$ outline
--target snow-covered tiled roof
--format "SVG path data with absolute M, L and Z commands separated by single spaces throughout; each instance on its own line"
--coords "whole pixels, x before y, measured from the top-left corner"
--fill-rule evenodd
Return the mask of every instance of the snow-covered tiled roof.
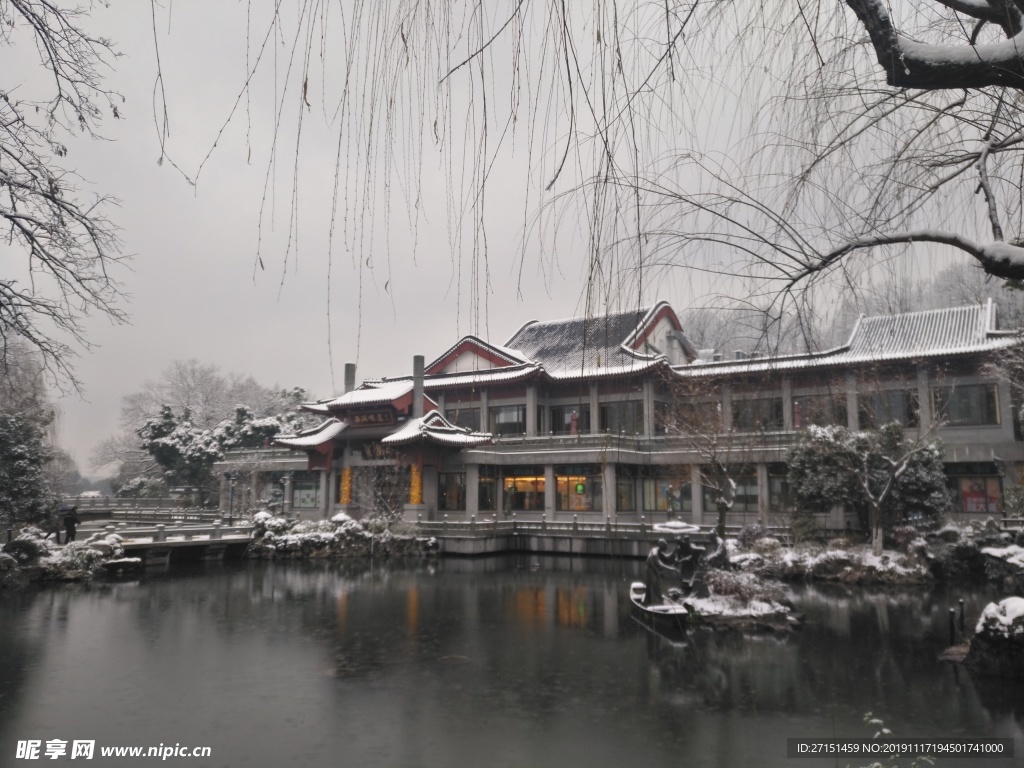
M 275 440 L 277 444 L 293 448 L 312 448 L 323 444 L 334 438 L 346 428 L 347 424 L 335 418 L 331 418 L 324 421 L 316 427 L 300 432 L 295 435 L 278 436 Z
M 410 420 L 395 432 L 381 440 L 382 444 L 395 446 L 407 444 L 421 440 L 456 447 L 474 447 L 491 442 L 492 437 L 489 433 L 477 432 L 454 425 L 434 410 L 422 417 Z
M 532 363 L 507 367 L 461 373 L 445 374 L 425 377 L 424 388 L 428 390 L 454 386 L 464 386 L 484 383 L 509 382 L 527 378 L 543 370 L 542 366 Z
M 702 363 L 673 368 L 681 376 L 719 376 L 860 364 L 876 362 L 950 357 L 1007 348 L 1020 342 L 1017 335 L 999 331 L 996 327 L 994 305 L 991 300 L 984 304 L 882 316 L 860 317 L 846 345 L 826 352 L 738 361 Z
M 324 413 L 341 408 L 383 404 L 392 402 L 404 396 L 412 391 L 413 385 L 411 378 L 398 380 L 378 382 L 366 382 L 359 388 L 333 399 L 321 400 L 314 403 L 304 403 L 303 408 L 309 411 Z
M 552 379 L 600 376 L 643 371 L 650 367 L 654 360 L 664 360 L 662 356 L 635 352 L 625 345 L 626 341 L 636 337 L 638 330 L 649 318 L 655 308 L 641 308 L 602 316 L 528 322 L 505 343 L 505 347 L 516 350 L 529 359 L 542 365 Z

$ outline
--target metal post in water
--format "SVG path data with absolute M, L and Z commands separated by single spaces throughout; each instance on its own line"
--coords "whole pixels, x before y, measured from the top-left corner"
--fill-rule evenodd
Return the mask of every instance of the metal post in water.
M 965 638 L 965 603 L 964 599 L 959 599 L 959 627 L 961 639 Z
M 950 645 L 956 645 L 956 632 L 955 609 L 950 607 L 949 612 L 949 623 Z
M 8 543 L 12 541 L 13 532 L 13 528 L 9 527 L 7 529 L 7 541 Z

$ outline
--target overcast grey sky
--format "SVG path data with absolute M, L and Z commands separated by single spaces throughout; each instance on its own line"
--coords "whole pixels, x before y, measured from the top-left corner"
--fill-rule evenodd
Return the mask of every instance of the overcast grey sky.
M 302 151 L 297 162 L 292 128 L 278 135 L 277 170 L 266 187 L 266 170 L 274 135 L 274 103 L 283 86 L 289 45 L 286 33 L 270 39 L 266 67 L 218 140 L 267 26 L 258 16 L 274 4 L 179 0 L 158 7 L 156 29 L 168 106 L 170 157 L 192 178 L 216 140 L 217 146 L 194 187 L 168 163 L 161 163 L 155 107 L 157 65 L 150 2 L 129 2 L 94 8 L 89 28 L 113 40 L 120 55 L 109 74 L 108 85 L 125 96 L 121 120 L 105 120 L 102 140 L 69 138 L 66 165 L 88 181 L 87 190 L 120 198 L 120 207 L 110 212 L 132 257 L 130 269 L 117 275 L 130 297 L 130 324 L 114 327 L 105 317 L 90 318 L 84 325 L 95 348 L 79 357 L 75 368 L 85 392 L 60 399 L 63 444 L 86 474 L 94 445 L 117 432 L 121 397 L 160 375 L 172 360 L 193 358 L 282 387 L 303 386 L 318 398 L 338 393 L 344 362 L 358 362 L 358 379 L 408 373 L 414 353 L 433 357 L 471 330 L 500 344 L 527 320 L 581 314 L 589 245 L 585 222 L 573 215 L 547 218 L 541 236 L 522 239 L 560 154 L 564 124 L 556 113 L 518 124 L 519 139 L 489 161 L 486 227 L 490 292 L 482 303 L 472 288 L 484 282 L 472 274 L 472 213 L 450 198 L 451 178 L 465 173 L 472 147 L 462 152 L 459 133 L 479 133 L 480 125 L 459 125 L 474 116 L 469 67 L 453 76 L 448 114 L 452 151 L 445 160 L 434 148 L 433 130 L 415 132 L 399 125 L 393 142 L 364 164 L 347 159 L 340 165 L 342 195 L 330 260 L 331 202 L 339 126 L 347 140 L 366 126 L 341 122 L 316 96 L 302 118 Z M 685 113 L 685 129 L 652 124 L 651 156 L 670 150 L 683 166 L 690 146 L 732 162 L 730 148 L 747 140 L 764 95 L 721 61 L 709 98 L 657 103 L 657 111 Z M 736 285 L 698 270 L 676 268 L 619 299 L 626 306 L 666 299 L 679 309 L 701 305 L 717 294 L 742 294 Z M 0 69 L 30 87 L 42 75 L 32 48 L 0 48 Z M 437 78 L 429 74 L 393 95 L 414 105 L 435 99 Z M 497 54 L 490 91 L 508 100 L 523 72 L 504 72 Z M 337 39 L 325 37 L 322 66 L 329 74 L 339 71 Z M 583 163 L 565 172 L 552 194 L 568 191 L 586 170 Z M 288 225 L 292 171 L 299 181 L 296 230 Z M 708 247 L 697 255 L 728 274 L 729 257 Z M 398 40 L 380 42 L 380 57 L 403 56 Z M 12 264 L 23 257 L 0 242 L 0 257 Z M 374 111 L 357 104 L 346 119 L 360 121 Z M 402 184 L 412 171 L 420 174 L 419 190 Z M 315 67 L 308 78 L 313 92 L 324 78 Z M 328 81 L 325 102 L 336 105 L 337 94 Z M 293 113 L 300 94 L 293 88 L 287 100 Z M 361 75 L 373 84 L 373 61 Z M 391 98 L 385 84 L 376 98 Z
M 84 188 L 121 199 L 111 215 L 121 230 L 125 252 L 132 255 L 131 269 L 118 275 L 130 297 L 130 324 L 115 327 L 103 316 L 87 319 L 86 332 L 96 348 L 77 359 L 76 372 L 84 386 L 83 396 L 62 397 L 62 443 L 87 475 L 90 452 L 100 440 L 117 432 L 121 397 L 154 378 L 174 359 L 195 358 L 231 371 L 250 374 L 265 385 L 302 386 L 319 398 L 339 390 L 344 362 L 357 361 L 359 378 L 408 373 L 413 354 L 437 355 L 471 328 L 470 297 L 453 251 L 443 165 L 431 154 L 423 164 L 423 214 L 415 244 L 401 215 L 373 220 L 374 270 L 362 270 L 362 303 L 352 256 L 336 243 L 330 304 L 334 373 L 328 358 L 327 239 L 336 130 L 314 112 L 304 127 L 299 246 L 285 266 L 288 192 L 273 195 L 275 230 L 263 233 L 263 270 L 255 269 L 260 204 L 272 125 L 270 97 L 230 125 L 194 189 L 168 164 L 158 165 L 159 149 L 152 105 L 156 67 L 149 2 L 129 2 L 94 8 L 91 28 L 113 40 L 120 54 L 108 82 L 125 97 L 122 120 L 106 120 L 102 131 L 107 141 L 71 140 L 66 164 L 90 183 Z M 160 20 L 160 50 L 168 99 L 171 155 L 191 175 L 213 142 L 246 76 L 245 3 L 177 0 Z M 528 319 L 569 316 L 579 312 L 588 239 L 570 224 L 563 236 L 558 269 L 539 258 L 528 258 L 521 272 L 517 259 L 527 208 L 524 198 L 528 175 L 525 155 L 503 156 L 492 172 L 488 227 L 492 295 L 480 332 L 500 344 Z M 30 50 L 4 50 L 3 59 L 29 83 L 37 74 Z M 686 306 L 692 295 L 687 276 L 679 285 L 654 286 L 645 300 L 664 298 Z M 287 145 L 280 150 L 285 164 L 292 162 Z M 272 98 L 272 81 L 259 86 Z

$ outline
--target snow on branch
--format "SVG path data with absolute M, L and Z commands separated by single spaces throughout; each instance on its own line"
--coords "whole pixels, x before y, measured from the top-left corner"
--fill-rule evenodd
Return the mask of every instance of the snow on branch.
M 959 89 L 1004 86 L 1024 90 L 1024 34 L 1020 30 L 1020 11 L 1007 9 L 1001 12 L 998 4 L 981 3 L 976 0 L 939 0 L 942 4 L 980 20 L 998 23 L 1012 35 L 1007 40 L 981 45 L 935 45 L 916 42 L 899 33 L 894 27 L 885 3 L 880 0 L 844 0 L 857 15 L 869 36 L 879 63 L 885 72 L 888 84 L 896 87 L 928 89 Z
M 822 255 L 819 262 L 808 268 L 804 277 L 831 267 L 853 251 L 883 245 L 922 242 L 950 245 L 967 253 L 977 260 L 988 274 L 1005 279 L 1024 279 L 1024 246 L 998 241 L 985 244 L 976 243 L 958 234 L 934 230 L 914 230 L 876 235 L 856 239 Z

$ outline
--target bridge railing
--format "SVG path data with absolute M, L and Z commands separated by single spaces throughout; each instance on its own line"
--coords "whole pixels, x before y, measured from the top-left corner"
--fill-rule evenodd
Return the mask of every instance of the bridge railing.
M 227 525 L 217 519 L 210 525 L 188 525 L 159 523 L 155 525 L 130 527 L 125 524 L 108 525 L 98 530 L 110 534 L 117 534 L 127 543 L 141 539 L 150 539 L 155 543 L 182 540 L 188 541 L 197 539 L 213 541 L 228 538 L 235 540 L 242 538 L 249 539 L 254 529 L 253 524 Z
M 226 517 L 223 513 L 216 510 L 207 510 L 179 508 L 177 509 L 140 509 L 112 510 L 110 517 L 116 521 L 155 522 L 180 522 L 197 523 L 210 522 Z
M 163 497 L 159 498 L 136 498 L 109 496 L 63 496 L 60 500 L 61 506 L 75 506 L 81 511 L 88 511 L 94 509 L 150 509 L 181 508 L 190 503 L 188 499 L 184 498 Z

